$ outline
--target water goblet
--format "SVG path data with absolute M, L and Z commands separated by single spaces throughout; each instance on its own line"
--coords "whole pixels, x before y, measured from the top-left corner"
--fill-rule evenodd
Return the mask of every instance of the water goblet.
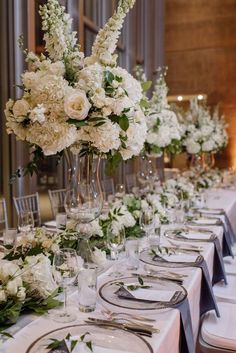
M 34 225 L 34 217 L 32 211 L 26 210 L 22 211 L 20 211 L 18 217 L 18 230 L 22 233 L 27 233 L 31 231 L 33 229 Z
M 144 231 L 146 236 L 148 236 L 153 232 L 155 223 L 155 216 L 153 210 L 150 208 L 148 208 L 141 212 L 139 221 L 141 229 Z
M 63 310 L 56 311 L 53 315 L 52 318 L 56 321 L 65 323 L 70 322 L 76 320 L 76 313 L 68 311 L 67 299 L 68 287 L 73 284 L 79 271 L 77 256 L 77 254 L 75 250 L 67 248 L 63 248 L 65 249 L 60 249 L 60 251 L 54 255 L 53 264 L 53 272 L 54 278 L 58 285 L 62 287 L 64 291 L 64 303 Z
M 122 275 L 118 270 L 117 265 L 117 261 L 119 257 L 119 252 L 124 248 L 125 242 L 125 229 L 126 228 L 122 227 L 119 229 L 113 229 L 112 225 L 109 225 L 107 229 L 107 245 L 111 252 L 111 258 L 116 261 L 115 264 L 114 272 L 111 274 L 116 277 L 120 277 Z

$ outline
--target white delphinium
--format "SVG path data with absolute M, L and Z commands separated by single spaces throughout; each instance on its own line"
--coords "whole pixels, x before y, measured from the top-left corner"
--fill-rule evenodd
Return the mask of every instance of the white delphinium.
M 186 148 L 186 151 L 191 154 L 199 154 L 203 152 L 216 152 L 227 145 L 228 140 L 227 135 L 226 128 L 227 126 L 222 116 L 220 119 L 218 111 L 216 108 L 212 118 L 209 108 L 204 105 L 200 104 L 196 98 L 190 102 L 190 108 L 186 115 L 185 120 L 185 136 L 183 144 Z
M 104 27 L 99 32 L 97 36 L 94 44 L 92 48 L 92 55 L 85 60 L 86 64 L 90 64 L 96 62 L 98 62 L 103 65 L 107 65 L 112 66 L 116 65 L 117 57 L 114 53 L 116 49 L 118 40 L 119 38 L 123 23 L 126 15 L 129 11 L 135 4 L 135 0 L 119 0 L 117 11 L 114 14 L 108 21 Z
M 174 111 L 170 110 L 167 100 L 167 96 L 168 90 L 165 79 L 166 71 L 164 73 L 160 73 L 159 77 L 156 82 L 154 89 L 152 98 L 150 101 L 149 107 L 145 110 L 145 114 L 147 118 L 147 122 L 148 130 L 146 141 L 146 149 L 148 153 L 155 155 L 161 155 L 166 148 L 171 153 L 176 153 L 180 152 L 181 148 L 182 127 L 179 123 L 177 116 Z
M 50 261 L 48 257 L 42 254 L 35 256 L 26 256 L 24 263 L 24 270 L 22 276 L 24 282 L 27 283 L 27 287 L 28 287 L 27 291 L 32 298 L 41 299 L 45 299 L 55 291 L 58 287 L 53 277 L 52 272 L 52 267 Z
M 76 43 L 77 41 L 76 36 L 76 32 L 72 32 L 72 20 L 69 15 L 70 14 L 65 13 L 65 7 L 61 6 L 60 5 L 57 0 L 48 0 L 46 4 L 40 7 L 39 13 L 40 13 L 42 20 L 42 29 L 45 33 L 44 34 L 44 39 L 46 43 L 46 48 L 48 52 L 51 59 L 55 60 L 62 60 L 66 56 L 75 50 Z

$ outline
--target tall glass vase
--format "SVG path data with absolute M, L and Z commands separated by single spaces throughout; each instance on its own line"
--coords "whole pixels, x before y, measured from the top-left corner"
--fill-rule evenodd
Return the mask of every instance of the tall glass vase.
M 69 219 L 74 220 L 77 224 L 83 224 L 84 226 L 79 228 L 85 229 L 78 232 L 78 248 L 77 250 L 80 256 L 87 262 L 91 262 L 91 250 L 89 244 L 89 238 L 86 233 L 87 225 L 98 217 L 101 213 L 103 205 L 103 199 L 100 181 L 100 175 L 99 171 L 100 163 L 100 157 L 94 156 L 91 154 L 86 154 L 81 157 L 79 154 L 74 154 L 71 152 L 67 152 L 66 155 L 67 161 L 69 165 L 69 174 L 67 188 L 64 202 L 67 215 Z

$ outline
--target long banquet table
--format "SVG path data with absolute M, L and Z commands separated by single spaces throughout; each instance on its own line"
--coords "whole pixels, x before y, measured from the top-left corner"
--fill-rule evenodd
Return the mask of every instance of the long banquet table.
M 54 322 L 49 316 L 45 315 L 41 317 L 37 317 L 33 315 L 21 317 L 17 324 L 11 327 L 10 332 L 14 333 L 14 339 L 9 339 L 4 342 L 0 348 L 0 353 L 25 353 L 30 344 L 42 335 L 54 329 L 69 325 Z M 160 329 L 160 333 L 153 334 L 152 338 L 147 338 L 153 349 L 154 353 L 179 353 L 180 321 L 180 315 L 178 309 L 166 309 L 162 310 L 157 310 L 147 314 L 141 310 L 137 312 L 143 315 L 148 315 L 156 319 L 155 326 Z M 198 334 L 200 319 L 200 300 L 202 271 L 198 268 L 174 268 L 175 272 L 183 273 L 189 275 L 184 279 L 183 286 L 187 289 L 193 328 L 194 338 L 196 344 Z M 215 189 L 207 192 L 207 206 L 213 208 L 223 208 L 227 214 L 234 231 L 236 231 L 236 197 L 236 190 Z M 202 242 L 198 243 L 203 249 L 202 254 L 207 264 L 211 279 L 213 274 L 214 244 Z M 89 316 L 98 316 L 103 307 L 109 308 L 113 311 L 121 311 L 114 306 L 108 306 L 99 297 L 95 313 L 86 314 L 78 312 L 78 320 L 72 324 L 81 323 Z M 216 234 L 222 245 L 223 231 L 223 227 L 219 226 L 206 226 Z M 110 268 L 98 276 L 98 288 L 105 282 L 111 279 L 109 276 Z M 76 293 L 73 293 L 70 299 L 72 304 L 76 305 Z M 162 244 L 166 243 L 164 237 L 162 236 Z M 125 277 L 129 273 L 125 271 Z

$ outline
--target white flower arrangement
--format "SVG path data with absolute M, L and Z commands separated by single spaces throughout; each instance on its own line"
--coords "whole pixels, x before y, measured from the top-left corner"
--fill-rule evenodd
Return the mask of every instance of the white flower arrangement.
M 196 96 L 196 98 L 192 99 L 190 103 L 190 108 L 185 117 L 185 135 L 184 139 L 183 144 L 189 154 L 200 154 L 204 152 L 216 152 L 226 146 L 228 142 L 228 137 L 226 129 L 227 126 L 222 116 L 220 119 L 217 108 L 212 118 L 210 111 L 208 107 L 204 105 L 199 103 Z
M 176 179 L 168 179 L 165 183 L 163 188 L 164 194 L 165 196 L 166 192 L 169 196 L 171 194 L 176 196 L 178 200 L 190 200 L 194 195 L 194 185 L 186 178 L 182 176 L 180 178 Z
M 100 30 L 92 48 L 92 56 L 85 59 L 77 44 L 76 33 L 71 30 L 72 20 L 57 0 L 48 0 L 46 4 L 40 7 L 40 12 L 48 57 L 42 56 L 38 57 L 33 53 L 27 53 L 26 61 L 31 63 L 32 71 L 27 71 L 22 74 L 23 92 L 22 98 L 16 101 L 8 100 L 5 109 L 7 132 L 15 134 L 17 138 L 28 142 L 45 155 L 61 154 L 66 148 L 70 148 L 75 153 L 87 151 L 105 156 L 108 160 L 110 169 L 114 168 L 122 159 L 126 160 L 139 154 L 143 146 L 146 136 L 146 121 L 140 106 L 140 101 L 142 97 L 142 89 L 140 83 L 125 70 L 117 66 L 115 51 L 121 28 L 126 15 L 134 4 L 136 0 L 120 0 L 117 9 L 104 28 Z
M 163 153 L 164 150 L 168 151 L 173 154 L 181 152 L 181 139 L 183 134 L 183 130 L 181 125 L 179 124 L 177 116 L 170 108 L 167 101 L 167 94 L 168 90 L 165 79 L 166 71 L 162 73 L 160 67 L 157 72 L 160 72 L 154 88 L 153 95 L 150 101 L 144 104 L 145 108 L 144 111 L 147 118 L 147 126 L 148 130 L 145 145 L 145 149 L 148 154 L 159 156 Z
M 52 269 L 51 263 L 48 257 L 43 254 L 41 254 L 34 256 L 27 256 L 24 261 L 24 268 L 22 276 L 24 282 L 27 283 L 27 295 L 32 298 L 39 299 L 45 299 L 50 296 L 54 292 L 55 292 L 58 286 L 53 278 Z
M 48 231 L 44 226 L 40 228 L 36 228 L 24 234 L 18 239 L 17 238 L 16 246 L 5 255 L 5 258 L 9 260 L 21 259 L 24 260 L 26 256 L 31 256 L 31 254 L 35 254 L 34 255 L 43 253 L 47 256 L 50 256 L 55 253 L 59 250 L 59 245 L 60 239 L 56 233 Z

